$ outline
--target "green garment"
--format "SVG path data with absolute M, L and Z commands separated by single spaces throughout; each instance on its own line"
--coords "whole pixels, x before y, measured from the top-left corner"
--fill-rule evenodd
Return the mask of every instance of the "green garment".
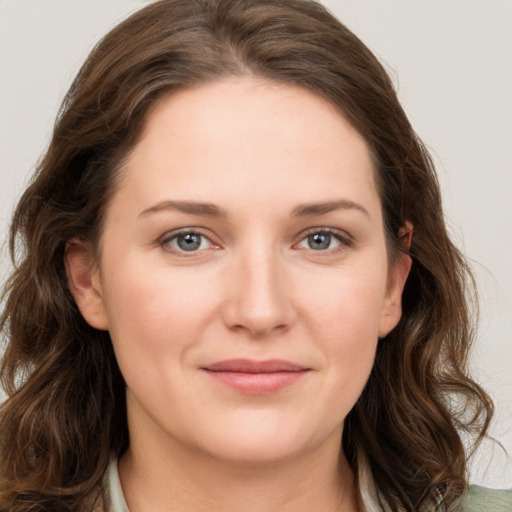
M 512 489 L 508 490 L 497 490 L 473 485 L 469 487 L 468 493 L 461 509 L 461 512 L 512 512 Z
M 469 488 L 459 512 L 512 512 L 512 490 L 495 490 L 473 485 Z M 113 461 L 109 469 L 107 476 L 107 487 L 111 503 L 111 507 L 110 512 L 129 512 L 122 490 L 117 469 L 117 462 Z M 371 505 L 365 507 L 368 512 L 376 511 L 374 507 Z M 382 510 L 381 506 L 377 507 Z

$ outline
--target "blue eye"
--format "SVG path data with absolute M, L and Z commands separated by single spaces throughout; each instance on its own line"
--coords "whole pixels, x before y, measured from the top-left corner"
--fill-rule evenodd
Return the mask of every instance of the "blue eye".
M 329 249 L 331 245 L 332 240 L 332 236 L 330 234 L 322 233 L 316 233 L 307 237 L 307 242 L 310 249 L 317 250 L 322 250 Z
M 333 232 L 330 230 L 325 229 L 312 232 L 299 242 L 298 247 L 302 249 L 307 249 L 315 251 L 325 251 L 334 250 L 341 246 L 348 246 L 352 243 L 337 232 Z
M 206 249 L 211 247 L 212 243 L 207 237 L 200 233 L 191 231 L 189 232 L 184 232 L 176 234 L 164 240 L 163 245 L 169 246 L 174 250 L 180 252 L 194 252 Z

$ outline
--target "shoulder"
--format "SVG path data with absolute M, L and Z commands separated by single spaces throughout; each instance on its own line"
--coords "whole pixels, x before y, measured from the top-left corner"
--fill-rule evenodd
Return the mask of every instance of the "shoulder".
M 460 512 L 512 512 L 512 489 L 508 490 L 501 490 L 491 489 L 473 485 L 469 487 L 468 492 L 463 502 Z

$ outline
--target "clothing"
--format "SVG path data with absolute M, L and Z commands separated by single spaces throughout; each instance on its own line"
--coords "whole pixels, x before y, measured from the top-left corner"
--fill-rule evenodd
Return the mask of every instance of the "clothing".
M 499 490 L 489 489 L 478 486 L 470 486 L 466 497 L 460 509 L 460 512 L 512 512 L 512 490 Z M 113 461 L 109 468 L 107 476 L 107 483 L 111 506 L 110 512 L 129 512 L 122 489 L 117 468 L 117 461 Z M 365 512 L 384 512 L 387 508 L 377 504 L 377 498 L 374 489 L 361 491 L 365 505 Z
M 512 489 L 508 490 L 500 490 L 490 489 L 478 486 L 470 486 L 469 488 L 467 497 L 462 507 L 461 512 L 512 512 Z
M 129 510 L 125 500 L 120 481 L 117 466 L 117 460 L 113 460 L 110 465 L 107 474 L 107 485 L 111 508 L 109 512 L 129 512 Z

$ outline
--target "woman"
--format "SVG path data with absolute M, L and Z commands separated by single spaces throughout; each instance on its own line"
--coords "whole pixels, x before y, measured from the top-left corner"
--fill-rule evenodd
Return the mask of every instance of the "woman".
M 468 297 L 472 283 L 466 263 L 446 234 L 436 177 L 429 156 L 412 129 L 380 64 L 362 43 L 318 4 L 301 0 L 168 0 L 150 4 L 117 27 L 96 47 L 69 90 L 45 158 L 15 212 L 11 234 L 11 253 L 24 249 L 6 289 L 2 327 L 9 339 L 2 366 L 2 381 L 9 397 L 0 411 L 0 508 L 12 511 L 45 510 L 233 510 L 328 511 L 508 509 L 510 496 L 467 487 L 463 437 L 472 436 L 476 443 L 485 435 L 493 411 L 489 397 L 465 372 L 472 335 Z

